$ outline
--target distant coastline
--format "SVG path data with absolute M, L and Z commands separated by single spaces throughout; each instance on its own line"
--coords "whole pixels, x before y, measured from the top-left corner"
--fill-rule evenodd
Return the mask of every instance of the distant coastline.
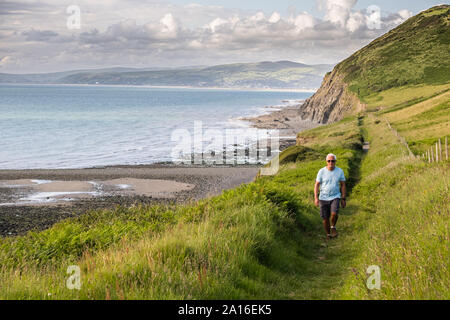
M 109 68 L 70 70 L 57 72 L 22 74 L 0 73 L 0 83 L 45 84 L 75 84 L 143 86 L 158 88 L 177 88 L 243 90 L 270 90 L 279 89 L 289 91 L 295 90 L 308 91 L 320 87 L 324 75 L 332 69 L 332 65 L 309 65 L 288 61 L 263 61 L 252 63 L 243 63 L 196 67 L 160 68 L 155 69 L 141 68 L 123 68 L 117 67 Z

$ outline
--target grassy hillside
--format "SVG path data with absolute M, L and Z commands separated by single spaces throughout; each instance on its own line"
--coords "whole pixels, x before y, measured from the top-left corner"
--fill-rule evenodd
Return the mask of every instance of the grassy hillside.
M 82 216 L 64 221 L 45 231 L 31 232 L 26 235 L 0 239 L 0 299 L 302 299 L 450 299 L 449 245 L 450 241 L 449 162 L 429 163 L 409 153 L 408 147 L 417 155 L 437 141 L 449 135 L 449 92 L 446 83 L 412 84 L 405 86 L 393 86 L 365 96 L 369 106 L 364 112 L 346 118 L 339 122 L 302 132 L 297 136 L 299 145 L 288 148 L 280 156 L 281 170 L 274 176 L 258 178 L 255 182 L 224 192 L 219 196 L 182 206 L 145 206 L 119 207 L 115 210 L 91 211 Z M 324 158 L 330 152 L 335 153 L 347 177 L 350 191 L 347 208 L 341 211 L 338 226 L 340 237 L 329 242 L 324 237 L 318 208 L 313 206 L 313 188 L 317 171 L 325 165 Z M 67 269 L 71 264 L 81 267 L 81 291 L 66 289 Z M 380 266 L 381 273 L 381 290 L 368 290 L 366 269 L 372 265 Z M 424 28 L 448 13 L 446 6 L 424 12 L 421 17 L 432 18 L 428 25 L 419 18 L 413 18 L 406 23 L 422 23 Z M 363 142 L 371 146 L 366 153 L 362 149 Z M 366 57 L 360 56 L 363 66 Z
M 441 5 L 425 11 L 409 19 L 401 25 L 375 40 L 336 66 L 337 70 L 345 76 L 344 81 L 349 84 L 349 89 L 363 99 L 375 96 L 381 91 L 401 86 L 422 84 L 429 85 L 445 84 L 449 82 L 450 66 L 450 60 L 448 56 L 450 41 L 450 5 Z

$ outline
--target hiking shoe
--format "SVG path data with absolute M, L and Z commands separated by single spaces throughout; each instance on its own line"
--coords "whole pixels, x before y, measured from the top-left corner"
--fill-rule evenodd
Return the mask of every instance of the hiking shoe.
M 331 227 L 331 236 L 332 238 L 336 238 L 338 235 L 336 228 L 337 227 Z

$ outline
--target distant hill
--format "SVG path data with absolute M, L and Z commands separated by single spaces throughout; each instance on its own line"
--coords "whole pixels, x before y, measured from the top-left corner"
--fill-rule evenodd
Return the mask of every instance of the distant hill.
M 144 69 L 118 68 L 87 70 L 81 70 L 44 74 L 17 75 L 13 74 L 0 74 L 0 83 L 44 83 L 67 84 L 97 84 L 122 85 L 183 86 L 199 87 L 252 88 L 266 88 L 315 89 L 319 87 L 324 74 L 332 69 L 332 65 L 309 65 L 287 61 L 270 62 L 266 61 L 257 63 L 246 63 L 219 65 L 215 66 L 166 69 Z
M 0 73 L 0 83 L 36 83 L 34 84 L 57 83 L 58 80 L 70 75 L 81 73 L 92 73 L 119 72 L 123 72 L 142 71 L 142 69 L 134 68 L 117 67 L 115 68 L 91 69 L 77 70 L 58 72 L 48 73 L 26 74 L 16 74 Z
M 440 5 L 422 12 L 375 40 L 340 63 L 336 65 L 332 72 L 326 74 L 319 90 L 301 106 L 299 112 L 301 116 L 321 123 L 333 122 L 342 119 L 346 113 L 364 108 L 363 104 L 369 99 L 377 96 L 379 92 L 392 88 L 411 85 L 438 85 L 450 82 L 450 5 Z

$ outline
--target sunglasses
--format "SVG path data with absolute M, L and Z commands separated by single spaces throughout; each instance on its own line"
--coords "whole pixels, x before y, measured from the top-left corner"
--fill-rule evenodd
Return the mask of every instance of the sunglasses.
M 335 161 L 337 160 L 327 160 L 328 163 L 332 162 L 333 163 L 337 162 Z

